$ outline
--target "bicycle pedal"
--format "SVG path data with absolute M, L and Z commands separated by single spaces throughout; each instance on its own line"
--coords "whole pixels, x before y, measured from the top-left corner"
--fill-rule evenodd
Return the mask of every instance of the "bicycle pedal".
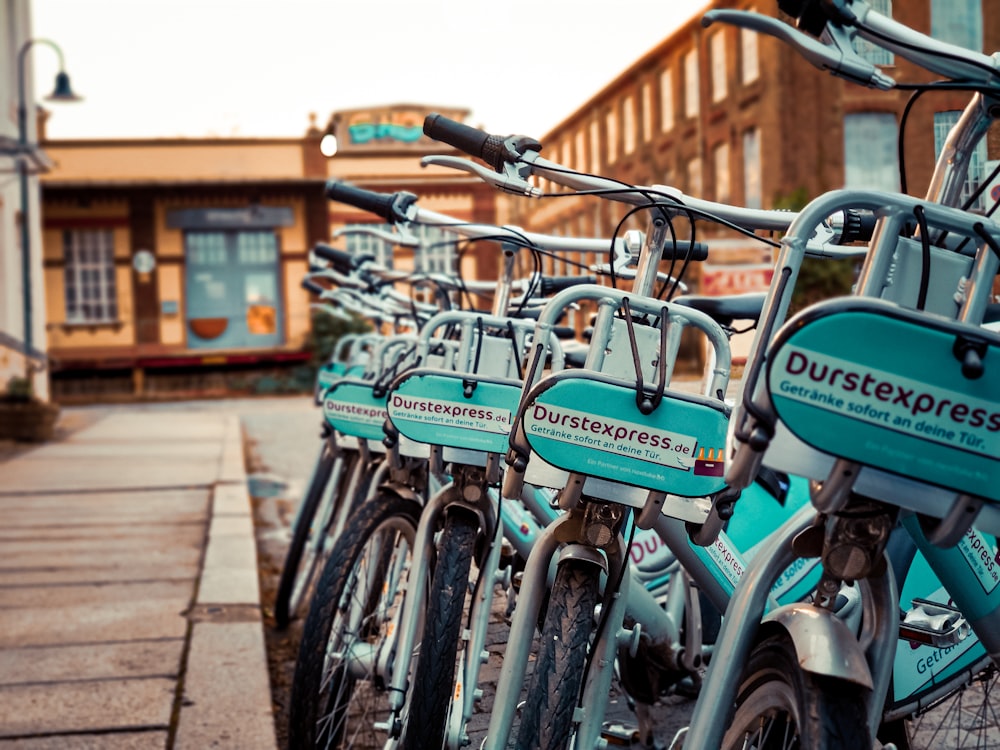
M 619 722 L 606 722 L 602 725 L 601 734 L 603 739 L 611 746 L 623 746 L 628 747 L 632 746 L 633 742 L 638 742 L 639 738 L 639 733 L 637 729 Z
M 905 612 L 901 618 L 899 630 L 899 638 L 939 648 L 944 648 L 956 645 L 966 639 L 971 633 L 970 625 L 959 609 L 921 599 L 913 599 L 911 608 Z

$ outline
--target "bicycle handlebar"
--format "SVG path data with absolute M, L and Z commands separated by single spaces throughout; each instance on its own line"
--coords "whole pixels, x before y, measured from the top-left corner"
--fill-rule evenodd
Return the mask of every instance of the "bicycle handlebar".
M 314 254 L 330 263 L 335 271 L 346 275 L 355 270 L 366 261 L 374 260 L 374 256 L 370 255 L 358 256 L 354 256 L 347 251 L 335 248 L 325 243 L 317 243 L 313 248 Z
M 424 120 L 423 131 L 428 137 L 452 146 L 467 154 L 481 159 L 498 172 L 502 171 L 504 164 L 510 161 L 510 156 L 524 150 L 540 151 L 541 145 L 538 141 L 522 136 L 512 136 L 504 137 L 488 133 L 446 117 L 437 113 L 430 113 Z
M 325 193 L 328 199 L 348 204 L 377 215 L 389 222 L 405 221 L 407 210 L 416 200 L 417 196 L 411 193 L 401 191 L 389 194 L 376 192 L 361 188 L 341 180 L 333 179 L 326 182 Z

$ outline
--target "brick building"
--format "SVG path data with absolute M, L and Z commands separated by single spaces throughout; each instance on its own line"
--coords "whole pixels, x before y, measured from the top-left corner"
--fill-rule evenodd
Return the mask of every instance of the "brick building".
M 699 14 L 638 60 L 541 138 L 544 156 L 568 166 L 634 184 L 674 186 L 695 197 L 761 208 L 793 208 L 825 191 L 847 186 L 894 190 L 900 188 L 896 141 L 901 115 L 912 93 L 898 90 L 882 91 L 850 84 L 813 67 L 786 44 L 774 38 L 720 24 L 704 28 Z M 1000 48 L 1000 6 L 975 0 L 879 0 L 871 5 L 902 23 L 964 47 L 991 50 Z M 913 108 L 906 125 L 904 149 L 908 192 L 922 196 L 930 180 L 937 150 L 969 98 L 967 91 L 927 93 Z M 628 208 L 590 195 L 537 201 L 515 200 L 512 210 L 516 222 L 534 231 L 597 236 L 609 235 Z M 690 277 L 712 293 L 765 287 L 770 274 L 768 251 L 759 243 L 701 224 L 699 238 L 713 236 L 711 261 Z M 928 82 L 934 77 L 903 59 L 867 45 L 862 52 L 899 82 Z M 731 8 L 778 15 L 777 2 L 756 0 L 716 0 L 705 8 Z M 974 180 L 984 179 L 992 152 L 983 143 L 973 163 Z M 570 266 L 547 260 L 558 273 Z M 583 255 L 569 260 L 590 264 L 594 259 Z M 633 219 L 632 227 L 643 228 L 644 223 Z M 542 180 L 542 189 L 558 190 Z M 680 237 L 688 231 L 679 224 Z

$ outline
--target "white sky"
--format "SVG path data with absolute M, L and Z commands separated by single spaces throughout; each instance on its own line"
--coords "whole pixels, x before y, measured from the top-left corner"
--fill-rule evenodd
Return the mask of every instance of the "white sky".
M 32 0 L 33 36 L 50 39 L 61 47 L 74 90 L 85 99 L 75 104 L 49 103 L 48 137 L 57 139 L 231 136 L 301 136 L 313 111 L 321 128 L 334 110 L 394 103 L 470 108 L 470 122 L 501 134 L 515 132 L 540 137 L 706 5 L 708 0 L 211 0 Z M 57 54 L 42 44 L 32 48 L 37 98 L 51 93 L 57 65 Z

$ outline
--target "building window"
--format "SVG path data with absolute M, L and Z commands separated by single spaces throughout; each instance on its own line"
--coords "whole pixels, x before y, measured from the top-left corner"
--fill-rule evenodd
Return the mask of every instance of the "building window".
M 662 71 L 660 75 L 660 104 L 661 126 L 662 131 L 667 132 L 673 128 L 675 116 L 674 111 L 674 100 L 673 89 L 672 72 L 669 68 Z
M 618 125 L 616 111 L 613 109 L 607 112 L 605 120 L 606 134 L 605 149 L 606 147 L 606 164 L 613 164 L 617 159 Z
M 894 65 L 894 53 L 859 37 L 855 37 L 853 43 L 854 50 L 865 60 L 875 65 Z M 869 4 L 872 10 L 884 16 L 891 17 L 892 13 L 892 0 L 869 0 Z
M 347 233 L 343 237 L 346 242 L 346 250 L 355 256 L 373 256 L 377 263 L 388 268 L 393 268 L 393 245 L 386 241 L 374 235 L 362 233 Z M 393 228 L 391 224 L 349 224 L 344 228 L 349 229 L 362 227 L 382 230 L 390 233 Z
M 642 95 L 642 141 L 647 143 L 651 141 L 653 136 L 653 92 L 652 85 L 647 82 L 643 84 L 641 91 Z
M 758 32 L 743 28 L 740 28 L 740 35 L 741 59 L 741 80 L 743 84 L 749 84 L 758 79 L 760 73 L 759 66 Z
M 580 129 L 575 132 L 574 141 L 575 152 L 574 163 L 574 167 L 579 171 L 586 171 L 587 160 L 586 159 L 586 135 L 584 129 Z
M 758 127 L 744 131 L 742 141 L 743 141 L 744 205 L 749 208 L 762 208 L 762 177 L 760 131 Z
M 883 113 L 860 113 L 845 116 L 844 124 L 845 140 L 845 187 L 852 188 L 894 191 L 899 190 L 899 174 L 897 152 L 897 125 L 895 115 Z
M 66 321 L 70 323 L 85 322 L 89 323 L 118 321 L 118 312 L 115 269 L 114 264 L 114 238 L 112 229 L 93 230 L 67 230 L 63 234 Z
M 596 118 L 590 121 L 590 153 L 591 173 L 596 174 L 600 174 L 601 170 L 601 150 L 600 123 Z
M 572 141 L 568 138 L 561 144 L 561 153 L 560 160 L 563 166 L 573 169 L 577 168 L 577 165 L 573 164 L 572 157 Z
M 421 247 L 416 250 L 415 257 L 415 270 L 419 272 L 432 273 L 453 274 L 455 270 L 457 252 L 455 235 L 438 227 L 422 225 L 411 225 L 408 230 L 421 241 Z
M 727 94 L 726 65 L 725 52 L 725 36 L 721 31 L 711 35 L 711 77 L 713 102 L 718 102 L 724 99 Z
M 699 111 L 699 78 L 697 52 L 695 48 L 684 54 L 684 65 L 685 115 L 688 117 L 693 117 L 697 115 Z
M 629 95 L 623 100 L 623 120 L 622 124 L 623 134 L 623 154 L 628 155 L 635 151 L 636 141 L 635 96 Z
M 931 0 L 931 36 L 938 40 L 956 45 L 969 50 L 982 51 L 983 45 L 982 13 L 981 0 Z
M 731 199 L 731 188 L 729 154 L 730 151 L 728 143 L 724 142 L 716 146 L 713 150 L 713 159 L 715 190 L 715 201 L 722 203 L 728 203 Z
M 972 154 L 970 159 L 967 178 L 961 193 L 961 198 L 963 206 L 966 201 L 979 186 L 985 177 L 987 154 L 987 145 L 985 138 L 980 140 Z M 934 113 L 934 139 L 935 157 L 939 156 L 944 146 L 948 135 L 961 116 L 961 110 L 949 111 Z M 986 206 L 982 195 L 969 207 L 982 210 Z
M 687 169 L 687 193 L 693 197 L 701 197 L 703 193 L 702 172 L 702 165 L 701 158 L 695 157 L 688 162 Z

